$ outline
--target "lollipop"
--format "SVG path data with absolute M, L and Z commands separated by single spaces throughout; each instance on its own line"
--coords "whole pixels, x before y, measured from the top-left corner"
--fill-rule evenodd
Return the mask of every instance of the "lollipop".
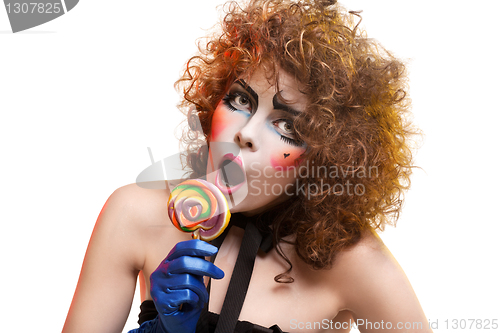
M 193 238 L 208 241 L 212 240 L 222 234 L 229 222 L 230 218 L 230 214 L 226 198 L 218 188 L 212 184 L 203 180 L 197 179 L 184 181 L 173 189 L 168 200 L 168 213 L 171 220 L 175 227 L 182 231 L 193 233 Z

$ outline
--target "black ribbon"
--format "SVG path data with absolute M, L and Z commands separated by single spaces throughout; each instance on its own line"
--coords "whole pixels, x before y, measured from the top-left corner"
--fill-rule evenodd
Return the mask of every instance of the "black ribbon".
M 273 239 L 269 224 L 264 215 L 249 217 L 243 215 L 239 213 L 234 213 L 231 217 L 230 225 L 238 226 L 245 230 L 241 245 L 219 317 L 215 331 L 215 333 L 223 333 L 234 332 L 246 295 L 252 274 L 256 256 L 259 248 L 267 253 L 273 248 Z M 220 248 L 230 228 L 227 228 L 225 232 L 219 237 L 212 241 L 212 244 Z M 203 315 L 198 324 L 207 327 L 207 319 Z M 210 280 L 207 288 L 210 293 L 211 280 Z M 214 263 L 216 255 L 210 259 Z M 205 313 L 208 313 L 208 302 L 207 304 Z
M 255 225 L 262 236 L 262 240 L 260 244 L 260 248 L 263 252 L 268 253 L 273 247 L 273 236 L 272 232 L 270 228 L 270 222 L 272 218 L 269 213 L 249 217 L 244 215 L 240 213 L 235 213 L 231 215 L 230 226 L 216 239 L 211 241 L 210 243 L 215 246 L 219 248 L 223 242 L 231 226 L 236 226 L 240 228 L 245 230 L 248 223 L 251 223 Z M 212 257 L 212 263 L 215 259 L 216 255 Z
M 221 333 L 234 332 L 248 288 L 253 270 L 256 256 L 262 240 L 262 236 L 259 232 L 256 226 L 252 223 L 246 223 L 245 232 L 228 288 L 221 311 L 215 333 Z

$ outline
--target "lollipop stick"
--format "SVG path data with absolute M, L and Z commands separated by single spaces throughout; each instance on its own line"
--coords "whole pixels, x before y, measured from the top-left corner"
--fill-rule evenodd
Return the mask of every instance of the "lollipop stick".
M 199 231 L 198 229 L 196 230 L 192 233 L 192 238 L 195 239 L 200 239 Z M 182 303 L 179 307 L 179 311 L 182 311 L 183 305 Z
M 200 239 L 199 230 L 200 229 L 196 229 L 192 234 L 192 238 L 195 239 Z

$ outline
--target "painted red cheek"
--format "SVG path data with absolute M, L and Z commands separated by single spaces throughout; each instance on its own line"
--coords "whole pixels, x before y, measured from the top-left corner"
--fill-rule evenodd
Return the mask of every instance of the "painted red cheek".
M 296 166 L 296 161 L 300 156 L 303 153 L 304 149 L 291 149 L 287 151 L 282 151 L 274 153 L 271 157 L 271 164 L 274 169 L 279 170 L 283 170 L 284 167 L 286 171 Z
M 228 122 L 228 119 L 224 116 L 222 112 L 217 112 L 217 110 L 216 110 L 213 115 L 212 119 L 211 136 L 211 140 L 216 141 L 219 136 L 222 132 L 227 126 Z

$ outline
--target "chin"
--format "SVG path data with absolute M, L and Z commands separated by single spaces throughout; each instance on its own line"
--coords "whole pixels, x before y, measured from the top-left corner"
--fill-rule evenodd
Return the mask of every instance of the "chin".
M 290 197 L 278 197 L 271 201 L 259 202 L 255 200 L 255 197 L 250 194 L 240 203 L 236 205 L 230 209 L 231 213 L 242 213 L 245 215 L 253 215 L 262 213 L 267 211 L 287 200 Z

